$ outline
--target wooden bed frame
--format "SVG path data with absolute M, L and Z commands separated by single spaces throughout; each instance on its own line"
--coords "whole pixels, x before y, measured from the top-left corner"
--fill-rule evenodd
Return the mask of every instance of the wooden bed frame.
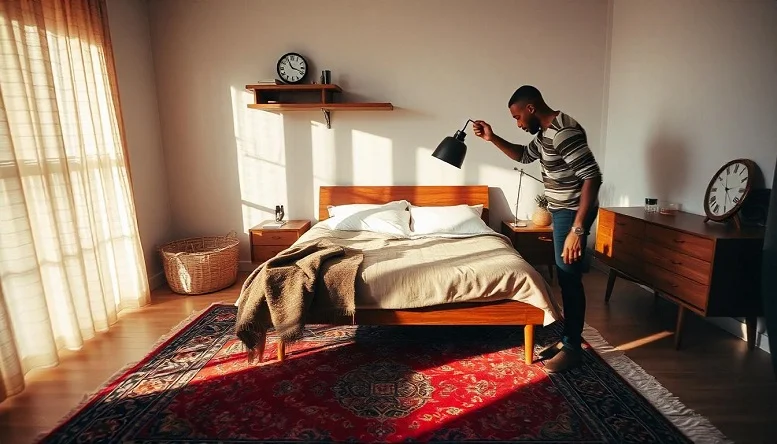
M 331 318 L 325 320 L 315 319 L 315 314 L 305 322 L 312 324 L 349 325 L 505 325 L 524 326 L 525 364 L 533 363 L 534 325 L 543 325 L 544 315 L 542 310 L 529 304 L 517 301 L 505 300 L 492 302 L 453 303 L 416 309 L 357 309 L 353 317 L 345 317 L 333 323 Z M 327 207 L 331 205 L 339 205 L 357 203 L 385 203 L 396 200 L 406 200 L 414 205 L 427 206 L 443 206 L 463 204 L 471 205 L 484 204 L 482 219 L 489 223 L 489 206 L 488 187 L 484 185 L 473 186 L 324 186 L 320 187 L 319 206 L 319 221 L 329 218 Z M 282 361 L 285 357 L 285 344 L 278 342 L 278 359 Z

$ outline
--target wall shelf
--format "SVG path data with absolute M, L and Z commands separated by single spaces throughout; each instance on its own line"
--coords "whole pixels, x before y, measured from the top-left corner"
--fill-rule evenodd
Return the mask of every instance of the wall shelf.
M 256 84 L 254 85 L 246 85 L 246 89 L 254 93 L 254 103 L 247 106 L 252 109 L 278 112 L 301 111 L 312 111 L 321 110 L 324 114 L 327 128 L 331 128 L 331 111 L 392 111 L 394 106 L 390 103 L 360 102 L 336 102 L 334 94 L 342 92 L 341 88 L 334 84 L 301 84 L 297 85 L 285 84 L 278 85 L 266 84 Z

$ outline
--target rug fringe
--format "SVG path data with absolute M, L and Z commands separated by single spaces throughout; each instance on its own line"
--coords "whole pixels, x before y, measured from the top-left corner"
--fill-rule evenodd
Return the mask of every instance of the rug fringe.
M 596 329 L 587 324 L 584 326 L 583 336 L 586 342 L 591 345 L 598 355 L 626 381 L 653 405 L 663 415 L 684 434 L 695 443 L 734 443 L 728 438 L 707 419 L 686 406 L 675 396 L 622 351 L 609 344 Z
M 178 323 L 162 336 L 150 347 L 150 351 L 139 360 L 127 363 L 114 373 L 96 389 L 90 392 L 85 393 L 77 404 L 53 425 L 48 430 L 41 432 L 34 438 L 33 443 L 39 443 L 55 430 L 67 422 L 83 410 L 92 400 L 95 396 L 118 380 L 126 373 L 151 354 L 160 346 L 181 331 L 194 320 L 211 308 L 216 305 L 223 305 L 226 303 L 222 301 L 220 302 L 214 302 L 204 309 L 200 310 L 194 310 L 183 320 Z

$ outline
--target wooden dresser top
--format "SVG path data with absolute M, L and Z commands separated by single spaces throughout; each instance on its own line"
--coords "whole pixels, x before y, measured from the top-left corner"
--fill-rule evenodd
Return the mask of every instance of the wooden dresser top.
M 732 224 L 725 224 L 712 221 L 704 223 L 705 216 L 680 211 L 673 215 L 665 215 L 658 213 L 646 213 L 644 207 L 603 207 L 602 210 L 608 211 L 641 220 L 658 225 L 678 230 L 687 233 L 713 239 L 717 238 L 728 239 L 744 239 L 763 238 L 765 231 L 764 227 L 752 226 L 744 226 L 740 229 L 735 228 Z

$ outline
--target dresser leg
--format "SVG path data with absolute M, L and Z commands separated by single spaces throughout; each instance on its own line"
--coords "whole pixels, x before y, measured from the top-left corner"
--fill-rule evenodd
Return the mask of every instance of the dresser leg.
M 675 336 L 675 347 L 678 351 L 680 349 L 681 343 L 682 332 L 686 315 L 687 310 L 683 305 L 678 306 L 678 311 L 676 327 Z
M 617 275 L 617 272 L 613 269 L 611 268 L 609 272 L 608 280 L 606 289 L 605 298 L 605 302 L 609 302 L 614 286 Z
M 553 281 L 553 270 L 555 266 L 556 265 L 549 265 L 548 268 L 551 284 Z
M 746 325 L 747 337 L 746 337 L 748 349 L 753 351 L 755 348 L 755 341 L 757 334 L 757 316 L 746 316 Z

